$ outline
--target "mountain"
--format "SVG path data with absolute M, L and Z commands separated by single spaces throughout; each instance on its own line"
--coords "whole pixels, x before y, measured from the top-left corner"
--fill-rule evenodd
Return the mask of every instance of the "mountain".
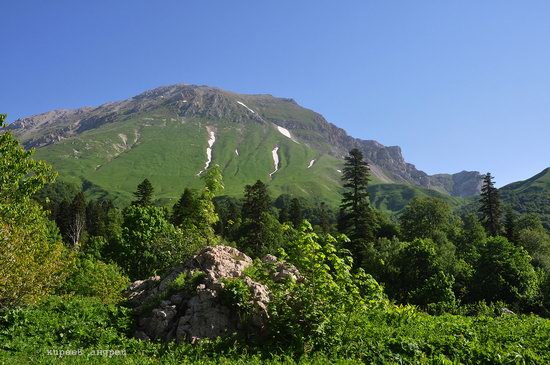
M 430 190 L 427 194 L 435 194 L 446 198 L 450 195 L 462 197 L 476 195 L 479 191 L 482 176 L 477 172 L 465 172 L 430 176 L 404 160 L 400 148 L 396 146 L 387 147 L 373 140 L 362 140 L 351 137 L 342 129 L 326 121 L 320 114 L 300 106 L 294 100 L 266 95 L 243 95 L 206 86 L 187 85 L 183 84 L 156 88 L 126 100 L 72 110 L 57 110 L 14 121 L 9 127 L 27 148 L 37 147 L 36 157 L 51 162 L 64 179 L 81 184 L 93 195 L 108 194 L 126 202 L 138 183 L 146 177 L 155 185 L 158 198 L 171 200 L 178 196 L 185 186 L 199 187 L 201 170 L 213 162 L 222 168 L 227 195 L 241 195 L 244 185 L 259 179 L 268 182 L 273 193 L 286 193 L 334 202 L 339 201 L 341 172 L 343 159 L 351 148 L 361 149 L 371 166 L 374 184 L 397 184 L 405 195 Z
M 535 213 L 540 216 L 546 228 L 550 231 L 550 167 L 545 169 L 536 175 L 526 180 L 512 183 L 501 188 L 500 193 L 503 201 L 511 205 L 514 210 L 520 213 Z

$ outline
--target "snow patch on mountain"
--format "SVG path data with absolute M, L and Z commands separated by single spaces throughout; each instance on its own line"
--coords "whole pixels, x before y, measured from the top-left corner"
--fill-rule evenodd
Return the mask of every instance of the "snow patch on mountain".
M 119 137 L 122 141 L 124 145 L 127 145 L 127 136 L 125 134 L 119 133 L 118 135 Z
M 201 173 L 208 169 L 209 166 L 212 160 L 212 147 L 215 143 L 216 139 L 214 131 L 211 127 L 206 127 L 209 135 L 208 144 L 206 151 L 207 156 L 207 160 L 204 167 L 197 175 L 197 176 L 201 175 Z
M 237 103 L 243 106 L 251 112 L 255 114 L 255 111 L 250 108 L 242 102 L 241 101 L 237 101 Z
M 272 156 L 274 163 L 274 171 L 270 173 L 270 177 L 272 177 L 272 175 L 278 171 L 279 167 L 279 159 L 278 152 L 279 148 L 277 145 L 272 151 Z
M 285 136 L 290 139 L 292 139 L 292 137 L 290 133 L 287 129 L 283 128 L 284 127 L 277 126 L 278 131 Z
M 308 169 L 312 167 L 315 161 L 315 159 L 311 160 L 307 168 L 308 168 Z

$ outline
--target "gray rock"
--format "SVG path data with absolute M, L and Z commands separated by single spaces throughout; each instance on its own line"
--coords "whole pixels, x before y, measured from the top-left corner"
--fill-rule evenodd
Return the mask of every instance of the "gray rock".
M 252 259 L 235 248 L 223 246 L 205 248 L 185 264 L 179 266 L 163 278 L 157 277 L 132 283 L 127 292 L 128 303 L 135 308 L 139 316 L 135 337 L 143 339 L 160 339 L 164 341 L 195 342 L 204 338 L 214 338 L 235 332 L 242 327 L 238 315 L 220 302 L 220 293 L 224 286 L 221 279 L 230 279 L 241 278 L 245 269 L 252 264 Z M 260 331 L 265 329 L 268 316 L 269 288 L 246 277 L 244 281 L 250 290 L 255 310 L 251 323 Z M 204 279 L 193 289 L 182 289 L 174 293 L 171 288 L 171 284 L 182 272 L 189 278 L 198 271 L 204 272 Z M 152 303 L 154 309 L 149 309 Z

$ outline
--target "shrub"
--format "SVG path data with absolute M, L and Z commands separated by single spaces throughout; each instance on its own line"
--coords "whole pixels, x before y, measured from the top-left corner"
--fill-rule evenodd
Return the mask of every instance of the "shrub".
M 129 281 L 116 264 L 106 263 L 97 259 L 92 256 L 80 256 L 74 266 L 71 274 L 60 289 L 60 293 L 76 295 L 98 297 L 103 303 L 112 304 L 117 303 L 122 300 L 122 292 L 127 288 Z

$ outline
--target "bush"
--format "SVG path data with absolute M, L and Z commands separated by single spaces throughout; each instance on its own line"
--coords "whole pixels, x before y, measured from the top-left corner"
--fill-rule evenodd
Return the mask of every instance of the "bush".
M 32 159 L 33 150 L 25 151 L 10 131 L 1 131 L 0 136 L 0 308 L 33 303 L 46 295 L 63 280 L 65 269 L 72 259 L 62 245 L 57 228 L 48 221 L 45 211 L 36 203 L 31 200 L 32 195 L 48 183 L 53 181 L 56 175 L 46 163 Z M 0 127 L 4 127 L 5 115 L 0 114 Z
M 122 274 L 121 270 L 116 264 L 106 263 L 88 255 L 79 257 L 74 266 L 71 274 L 60 289 L 60 293 L 75 295 L 98 297 L 103 303 L 112 304 L 122 301 L 122 293 L 128 286 L 129 280 L 126 276 Z

